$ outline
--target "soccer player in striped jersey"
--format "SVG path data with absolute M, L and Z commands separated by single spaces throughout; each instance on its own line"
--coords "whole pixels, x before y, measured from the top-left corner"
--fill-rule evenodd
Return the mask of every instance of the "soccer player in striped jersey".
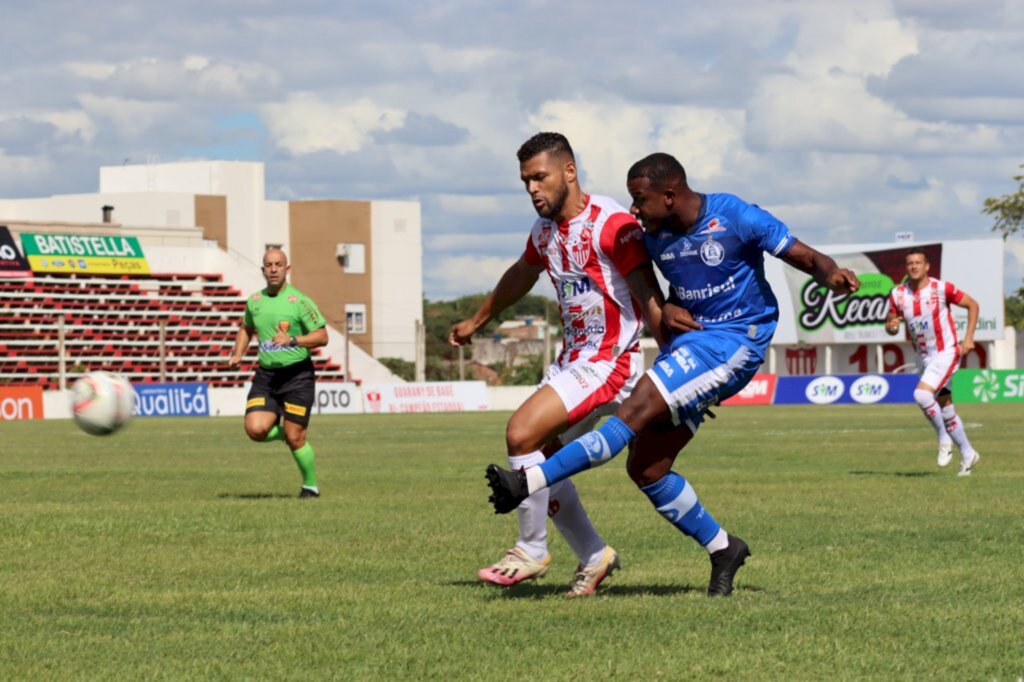
M 710 555 L 711 573 L 707 595 L 724 597 L 732 592 L 734 576 L 750 553 L 745 541 L 726 532 L 699 501 L 691 483 L 671 469 L 680 450 L 693 438 L 709 407 L 739 392 L 749 382 L 762 362 L 778 321 L 778 303 L 765 277 L 763 256 L 766 252 L 809 274 L 820 284 L 840 293 L 854 293 L 860 284 L 855 274 L 792 236 L 787 226 L 764 210 L 730 194 L 698 194 L 688 187 L 684 168 L 673 156 L 658 152 L 635 163 L 627 174 L 627 187 L 633 201 L 630 211 L 642 222 L 648 251 L 671 287 L 669 301 L 663 308 L 663 319 L 675 335 L 612 418 L 600 428 L 567 445 L 542 464 L 512 473 L 491 464 L 487 471 L 492 503 L 499 514 L 513 509 L 526 497 L 584 470 L 605 463 L 631 444 L 627 472 L 659 513 L 677 529 L 698 542 Z
M 473 316 L 454 325 L 449 336 L 452 345 L 462 345 L 502 311 L 527 294 L 545 270 L 554 286 L 563 326 L 563 350 L 548 369 L 538 390 L 514 413 L 507 425 L 506 440 L 509 467 L 517 470 L 538 464 L 559 446 L 560 436 L 568 442 L 591 429 L 599 417 L 610 414 L 631 390 L 644 366 L 638 344 L 643 318 L 660 341 L 662 296 L 643 242 L 643 230 L 627 210 L 609 197 L 585 194 L 579 184 L 574 153 L 562 134 L 546 132 L 531 137 L 518 151 L 521 178 L 539 217 L 534 223 L 523 254 L 502 276 L 495 288 Z M 516 545 L 495 563 L 477 571 L 480 580 L 505 587 L 545 574 L 550 562 L 545 525 L 549 516 L 579 559 L 568 596 L 588 596 L 621 564 L 618 555 L 593 528 L 572 482 L 567 480 L 526 499 L 518 511 L 519 535 Z
M 907 279 L 889 293 L 890 306 L 885 328 L 890 335 L 898 334 L 901 319 L 906 322 L 908 335 L 924 366 L 920 382 L 914 392 L 914 398 L 938 436 L 937 464 L 942 468 L 952 460 L 952 443 L 956 443 L 961 455 L 960 477 L 969 475 L 981 457 L 970 444 L 961 421 L 956 413 L 950 388 L 953 376 L 961 361 L 975 347 L 973 338 L 979 315 L 979 307 L 976 301 L 951 283 L 929 277 L 930 264 L 923 249 L 911 248 L 905 256 Z M 950 308 L 953 304 L 968 309 L 967 327 L 963 342 L 959 341 Z

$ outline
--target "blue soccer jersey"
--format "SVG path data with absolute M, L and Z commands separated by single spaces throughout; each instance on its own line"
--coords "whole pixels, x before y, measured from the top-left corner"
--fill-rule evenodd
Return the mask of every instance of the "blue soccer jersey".
M 705 329 L 742 334 L 762 352 L 770 342 L 778 320 L 778 303 L 764 275 L 764 251 L 778 257 L 789 251 L 795 240 L 787 226 L 768 212 L 731 194 L 707 194 L 697 221 L 686 235 L 665 230 L 644 236 L 652 259 L 670 284 L 669 300 L 686 308 Z M 685 334 L 673 339 L 672 347 Z

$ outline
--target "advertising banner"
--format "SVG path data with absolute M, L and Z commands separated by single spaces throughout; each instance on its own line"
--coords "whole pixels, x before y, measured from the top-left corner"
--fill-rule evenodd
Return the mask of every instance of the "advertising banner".
M 132 384 L 136 395 L 134 416 L 143 417 L 157 416 L 161 417 L 176 416 L 209 416 L 208 386 L 206 382 L 182 382 L 180 383 L 146 383 Z
M 470 381 L 466 382 L 442 382 L 391 384 L 363 384 L 364 409 L 368 413 L 406 413 L 462 411 L 484 411 L 489 409 L 489 401 L 485 381 Z
M 355 383 L 316 381 L 315 398 L 313 409 L 313 414 L 358 414 L 363 412 L 363 401 L 358 387 Z
M 993 402 L 1010 403 L 1024 403 L 1024 369 L 1004 370 L 960 370 L 954 374 L 952 384 L 954 402 L 987 403 Z
M 913 392 L 919 381 L 919 376 L 906 374 L 875 374 L 871 375 L 850 375 L 795 377 L 779 377 L 774 404 L 853 404 L 906 403 L 913 402 Z
M 773 403 L 778 377 L 773 374 L 756 374 L 741 392 L 721 403 L 728 406 L 741 405 L 769 405 Z
M 0 278 L 23 278 L 32 276 L 31 268 L 28 262 L 19 251 L 7 226 L 0 226 Z
M 124 236 L 21 233 L 22 248 L 34 273 L 70 273 L 79 272 L 93 274 L 149 274 L 149 267 L 137 238 Z
M 861 289 L 853 295 L 835 294 L 814 282 L 809 276 L 772 258 L 766 258 L 765 273 L 780 303 L 780 322 L 773 341 L 777 345 L 801 344 L 857 344 L 900 343 L 905 340 L 903 329 L 897 336 L 886 335 L 884 325 L 888 310 L 888 295 L 892 288 L 905 280 L 905 253 L 912 246 L 923 249 L 930 264 L 929 275 L 934 278 L 949 281 L 979 302 L 980 314 L 975 336 L 976 341 L 1000 340 L 1003 336 L 1003 242 L 998 239 L 976 239 L 919 244 L 823 246 L 819 249 L 834 259 L 839 266 L 852 269 L 862 281 Z M 961 339 L 966 331 L 967 309 L 954 305 L 950 308 Z
M 41 386 L 25 386 L 23 387 L 0 387 L 0 421 L 7 421 L 41 419 L 44 417 L 43 402 L 43 391 Z

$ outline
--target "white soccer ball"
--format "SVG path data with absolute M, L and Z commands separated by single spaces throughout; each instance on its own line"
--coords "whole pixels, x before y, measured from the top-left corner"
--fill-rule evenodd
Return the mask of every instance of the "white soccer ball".
M 109 435 L 123 427 L 132 417 L 135 401 L 134 392 L 128 380 L 121 375 L 105 371 L 91 371 L 80 378 L 72 385 L 72 410 L 75 421 L 82 430 L 93 435 Z

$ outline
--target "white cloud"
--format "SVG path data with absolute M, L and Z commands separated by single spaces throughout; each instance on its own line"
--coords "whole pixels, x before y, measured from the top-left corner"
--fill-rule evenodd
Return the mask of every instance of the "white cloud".
M 513 257 L 477 256 L 464 255 L 448 256 L 425 261 L 425 274 L 428 284 L 429 297 L 444 298 L 464 294 L 491 291 L 503 273 L 518 259 L 518 254 Z
M 353 102 L 340 102 L 328 101 L 312 93 L 298 93 L 289 96 L 284 102 L 266 105 L 261 109 L 266 118 L 267 127 L 278 146 L 296 154 L 302 154 L 325 150 L 332 150 L 343 153 L 357 151 L 368 143 L 372 132 L 391 130 L 400 127 L 404 123 L 405 113 L 395 108 L 380 106 L 365 97 Z

